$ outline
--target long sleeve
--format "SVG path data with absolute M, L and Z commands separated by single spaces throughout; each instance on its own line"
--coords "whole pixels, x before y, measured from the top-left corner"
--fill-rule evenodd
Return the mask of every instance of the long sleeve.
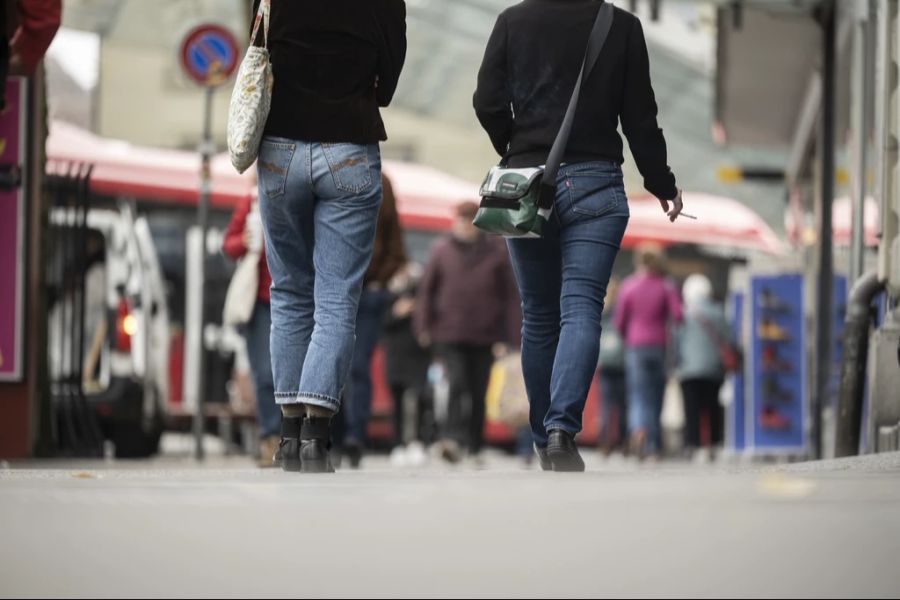
M 623 284 L 616 302 L 613 318 L 613 324 L 615 328 L 619 333 L 623 339 L 627 339 L 627 330 L 629 315 L 630 292 L 625 284 Z
M 378 105 L 385 108 L 390 104 L 396 91 L 403 66 L 405 62 L 407 49 L 406 26 L 406 8 L 404 0 L 382 0 L 382 8 L 379 13 L 379 24 L 383 38 L 383 42 L 379 52 L 378 63 L 378 80 L 376 92 Z
M 509 89 L 507 66 L 507 27 L 502 13 L 498 18 L 488 42 L 482 64 L 478 73 L 477 88 L 473 98 L 473 105 L 477 116 L 483 128 L 488 134 L 497 153 L 503 156 L 507 154 L 512 134 L 514 121 L 512 109 L 512 98 Z
M 21 57 L 22 65 L 27 73 L 33 73 L 36 67 L 48 49 L 60 26 L 62 9 L 61 0 L 19 0 L 18 7 L 20 14 L 20 25 L 10 42 L 13 54 Z
M 244 256 L 248 250 L 244 243 L 243 237 L 246 226 L 247 217 L 249 213 L 251 205 L 250 199 L 248 198 L 236 207 L 233 212 L 224 236 L 222 249 L 225 254 L 232 259 L 236 260 Z
M 681 323 L 684 319 L 684 311 L 682 301 L 676 285 L 672 282 L 666 282 L 665 290 L 667 311 L 670 321 L 677 323 Z
M 677 191 L 675 178 L 667 162 L 667 151 L 665 139 L 657 121 L 658 110 L 650 77 L 648 52 L 640 21 L 636 20 L 628 39 L 624 93 L 621 117 L 622 128 L 644 181 L 645 188 L 656 197 L 665 200 L 670 200 L 676 197 Z

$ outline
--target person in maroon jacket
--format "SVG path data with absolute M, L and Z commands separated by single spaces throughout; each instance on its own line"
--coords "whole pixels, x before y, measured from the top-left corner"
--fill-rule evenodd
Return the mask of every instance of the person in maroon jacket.
M 29 76 L 33 74 L 50 45 L 60 25 L 62 5 L 61 0 L 5 0 L 0 5 L 0 62 L 0 110 L 5 106 L 5 81 L 8 74 Z
M 252 249 L 259 252 L 257 301 L 251 318 L 241 329 L 241 334 L 245 337 L 257 404 L 257 417 L 261 436 L 260 465 L 266 467 L 273 466 L 272 460 L 278 448 L 281 428 L 281 412 L 275 401 L 270 349 L 271 314 L 270 307 L 270 291 L 271 279 L 267 264 L 260 217 L 251 198 L 247 197 L 234 211 L 224 237 L 223 252 L 234 260 L 240 259 Z
M 436 241 L 419 288 L 418 302 L 414 314 L 414 329 L 423 347 L 433 346 L 437 357 L 443 363 L 450 386 L 449 412 L 444 437 L 464 445 L 472 456 L 476 458 L 482 447 L 486 392 L 495 355 L 503 354 L 506 346 L 519 344 L 521 324 L 520 302 L 507 251 L 502 240 L 486 236 L 471 223 L 479 206 L 472 202 L 466 202 L 458 207 L 451 235 Z M 463 400 L 466 396 L 471 402 L 467 427 Z M 456 453 L 445 445 L 445 458 L 456 460 Z

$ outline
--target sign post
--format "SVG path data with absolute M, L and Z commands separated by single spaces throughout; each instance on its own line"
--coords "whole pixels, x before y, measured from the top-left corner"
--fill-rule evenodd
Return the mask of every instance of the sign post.
M 198 225 L 202 232 L 202 248 L 196 270 L 197 280 L 187 283 L 197 287 L 198 302 L 193 303 L 194 309 L 186 314 L 187 357 L 194 357 L 193 366 L 196 370 L 195 389 L 189 391 L 194 397 L 193 431 L 195 439 L 195 455 L 198 460 L 204 457 L 203 439 L 205 424 L 204 396 L 206 392 L 204 331 L 205 327 L 205 266 L 207 254 L 207 239 L 210 195 L 212 190 L 211 161 L 216 149 L 212 136 L 212 119 L 214 91 L 231 77 L 238 66 L 239 46 L 235 36 L 227 29 L 217 24 L 201 24 L 190 30 L 183 39 L 180 53 L 182 67 L 189 78 L 204 88 L 205 97 L 202 140 L 199 149 L 201 157 L 200 190 L 197 213 Z

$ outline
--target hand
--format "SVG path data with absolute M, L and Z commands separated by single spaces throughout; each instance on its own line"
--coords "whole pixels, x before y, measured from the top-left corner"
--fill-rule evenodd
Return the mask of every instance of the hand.
M 262 251 L 264 243 L 263 238 L 263 229 L 259 211 L 253 210 L 247 215 L 247 220 L 245 225 L 244 238 L 245 247 L 250 251 Z
M 682 212 L 683 208 L 683 203 L 682 190 L 678 188 L 676 197 L 671 200 L 659 200 L 661 206 L 663 210 L 667 215 L 670 221 L 674 223 Z M 670 201 L 673 205 L 670 210 L 669 205 Z
M 412 314 L 415 306 L 415 299 L 411 297 L 401 297 L 394 303 L 392 311 L 394 317 L 399 319 L 404 318 Z
M 504 343 L 495 343 L 492 348 L 493 355 L 496 360 L 498 360 L 508 355 L 510 351 L 509 346 Z
M 416 338 L 420 346 L 425 349 L 430 348 L 432 342 L 431 337 L 429 333 L 422 333 Z
M 14 53 L 10 56 L 9 63 L 9 76 L 23 76 L 27 75 L 24 63 L 20 54 L 18 53 Z

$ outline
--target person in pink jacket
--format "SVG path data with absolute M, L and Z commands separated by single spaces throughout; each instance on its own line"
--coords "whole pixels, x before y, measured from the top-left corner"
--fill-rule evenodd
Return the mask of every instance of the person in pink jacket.
M 628 401 L 628 419 L 632 450 L 640 457 L 658 455 L 661 448 L 661 428 L 660 423 L 666 380 L 666 351 L 670 324 L 683 320 L 682 304 L 676 285 L 666 276 L 662 250 L 659 246 L 647 244 L 638 248 L 636 255 L 638 271 L 623 281 L 614 315 L 614 325 L 623 337 L 626 347 L 626 382 Z

